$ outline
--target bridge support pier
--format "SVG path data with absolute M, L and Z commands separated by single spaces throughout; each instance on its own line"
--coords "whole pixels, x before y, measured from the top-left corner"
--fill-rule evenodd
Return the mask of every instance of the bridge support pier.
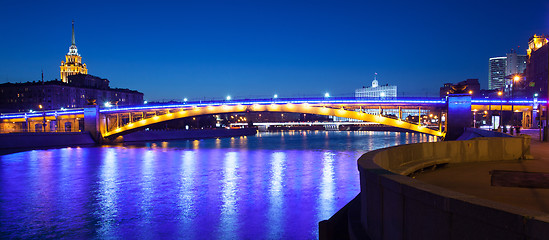
M 471 126 L 471 95 L 467 94 L 449 94 L 447 100 L 447 111 L 446 124 L 447 124 L 445 140 L 456 140 L 459 136 L 463 134 L 466 128 Z
M 100 125 L 101 127 L 100 121 L 99 106 L 97 105 L 93 105 L 89 106 L 84 107 L 84 131 L 85 131 L 89 132 L 91 136 L 94 140 L 96 143 L 100 143 L 104 142 L 103 139 L 101 132 Z

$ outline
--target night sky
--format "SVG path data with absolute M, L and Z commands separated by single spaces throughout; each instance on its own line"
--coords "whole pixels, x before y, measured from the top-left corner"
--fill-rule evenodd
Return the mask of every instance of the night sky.
M 70 46 L 71 34 L 71 20 L 75 20 L 76 44 L 90 74 L 109 79 L 112 87 L 128 88 L 144 92 L 146 100 L 167 100 L 223 98 L 228 95 L 238 98 L 267 97 L 277 93 L 279 97 L 296 96 L 321 96 L 327 91 L 334 96 L 352 95 L 355 88 L 370 85 L 376 71 L 380 84 L 398 85 L 399 95 L 436 96 L 441 85 L 446 82 L 456 82 L 471 78 L 479 78 L 482 88 L 487 88 L 488 58 L 502 55 L 520 46 L 519 53 L 525 54 L 528 40 L 532 34 L 549 34 L 549 1 L 270 1 L 181 1 L 175 2 L 149 1 L 126 4 L 89 1 L 22 3 L 27 1 L 0 0 L 0 82 L 22 82 L 39 80 L 42 68 L 46 80 L 59 79 L 59 66 Z

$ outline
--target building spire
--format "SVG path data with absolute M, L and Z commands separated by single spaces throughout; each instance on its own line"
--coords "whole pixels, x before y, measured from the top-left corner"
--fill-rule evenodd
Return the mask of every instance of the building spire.
M 72 20 L 72 44 L 70 45 L 75 45 L 75 41 L 74 26 L 74 20 Z

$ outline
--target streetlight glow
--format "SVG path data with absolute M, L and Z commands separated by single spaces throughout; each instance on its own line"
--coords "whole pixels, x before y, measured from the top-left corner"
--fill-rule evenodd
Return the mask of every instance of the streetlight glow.
M 231 96 L 227 96 L 226 99 L 227 100 L 231 100 Z
M 275 93 L 273 97 L 275 98 L 278 98 L 278 95 L 276 94 Z
M 184 98 L 183 101 L 186 102 L 189 100 L 186 98 Z
M 324 95 L 324 97 L 328 98 L 329 96 L 330 98 L 330 95 L 327 91 Z
M 502 96 L 503 93 L 500 91 L 498 92 L 498 96 Z
M 520 80 L 520 76 L 516 75 L 514 77 L 514 81 L 519 81 Z

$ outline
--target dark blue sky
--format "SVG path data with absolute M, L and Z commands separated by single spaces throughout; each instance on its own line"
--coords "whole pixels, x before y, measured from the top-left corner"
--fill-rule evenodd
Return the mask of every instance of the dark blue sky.
M 549 1 L 288 1 L 180 1 L 174 2 L 148 1 L 129 4 L 87 1 L 24 3 L 20 1 L 1 0 L 0 8 L 0 82 L 15 82 L 39 80 L 41 68 L 47 80 L 59 78 L 59 65 L 70 45 L 72 18 L 76 23 L 76 44 L 90 74 L 110 79 L 111 86 L 138 90 L 145 93 L 145 99 L 152 100 L 222 98 L 229 94 L 235 97 L 285 96 L 319 96 L 328 91 L 333 95 L 351 94 L 357 88 L 370 84 L 376 71 L 381 84 L 396 84 L 400 94 L 421 96 L 438 94 L 438 89 L 444 82 L 456 82 L 471 78 L 479 78 L 483 87 L 487 88 L 488 58 L 503 55 L 511 49 L 521 45 L 520 53 L 524 53 L 531 34 L 549 34 Z

